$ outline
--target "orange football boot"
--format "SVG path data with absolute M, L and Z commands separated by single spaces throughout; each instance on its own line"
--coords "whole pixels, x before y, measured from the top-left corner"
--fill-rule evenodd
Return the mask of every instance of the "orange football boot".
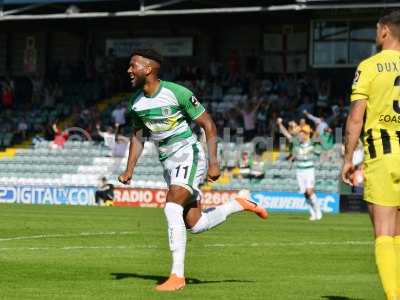
M 268 215 L 268 213 L 265 208 L 255 202 L 251 200 L 250 192 L 247 190 L 240 190 L 238 194 L 235 198 L 235 199 L 244 209 L 245 210 L 250 211 L 256 213 L 259 217 L 263 219 L 267 219 Z
M 155 290 L 160 292 L 164 291 L 168 292 L 169 291 L 175 291 L 183 289 L 185 286 L 185 278 L 183 277 L 179 277 L 175 274 L 171 274 L 169 278 L 163 283 L 157 286 L 156 286 Z

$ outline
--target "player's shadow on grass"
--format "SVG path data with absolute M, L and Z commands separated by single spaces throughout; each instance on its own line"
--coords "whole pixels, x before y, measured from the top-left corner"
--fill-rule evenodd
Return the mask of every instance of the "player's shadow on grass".
M 322 299 L 331 300 L 361 300 L 363 299 L 355 298 L 351 298 L 343 296 L 322 296 Z
M 156 281 L 158 284 L 163 282 L 168 278 L 164 276 L 152 275 L 148 275 L 133 273 L 111 273 L 115 280 L 119 280 L 129 278 L 137 278 Z M 256 281 L 240 280 L 229 279 L 225 280 L 201 280 L 194 278 L 186 278 L 186 282 L 189 284 L 202 284 L 223 283 L 251 283 Z

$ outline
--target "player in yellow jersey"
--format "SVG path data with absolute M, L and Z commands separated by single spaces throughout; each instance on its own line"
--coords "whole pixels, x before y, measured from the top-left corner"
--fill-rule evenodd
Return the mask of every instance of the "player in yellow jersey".
M 361 62 L 357 69 L 352 88 L 351 107 L 346 126 L 345 156 L 342 172 L 342 178 L 346 183 L 351 184 L 350 178 L 354 171 L 352 163 L 353 153 L 357 145 L 358 140 L 364 125 L 363 137 L 365 152 L 365 186 L 364 199 L 368 202 L 369 210 L 375 233 L 375 255 L 380 277 L 388 300 L 400 300 L 400 214 L 398 210 L 400 206 L 400 65 L 400 11 L 394 11 L 382 17 L 377 24 L 376 42 L 379 53 Z

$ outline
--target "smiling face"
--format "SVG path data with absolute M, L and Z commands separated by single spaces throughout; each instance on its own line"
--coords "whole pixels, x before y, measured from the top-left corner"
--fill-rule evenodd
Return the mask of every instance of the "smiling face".
M 138 55 L 133 55 L 135 56 L 132 56 L 130 61 L 128 70 L 127 71 L 131 79 L 131 83 L 134 88 L 142 88 L 146 82 L 146 76 L 151 72 L 150 68 L 151 68 L 146 59 Z

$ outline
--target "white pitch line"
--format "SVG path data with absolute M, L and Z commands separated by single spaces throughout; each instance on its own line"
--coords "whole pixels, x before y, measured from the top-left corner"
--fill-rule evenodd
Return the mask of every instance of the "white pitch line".
M 204 244 L 199 247 L 226 247 L 237 248 L 244 247 L 248 248 L 265 247 L 285 247 L 292 246 L 290 247 L 313 246 L 338 246 L 353 245 L 360 246 L 367 245 L 371 245 L 374 243 L 371 241 L 339 241 L 335 242 L 325 241 L 306 241 L 302 242 L 292 242 L 250 243 L 226 243 Z M 103 250 L 108 249 L 112 250 L 125 249 L 160 249 L 161 247 L 154 245 L 136 245 L 132 246 L 76 246 L 54 247 L 12 247 L 0 248 L 0 251 L 28 250 L 32 251 L 39 250 L 79 250 L 98 249 Z
M 292 242 L 280 242 L 252 243 L 244 244 L 232 243 L 222 244 L 218 243 L 214 244 L 206 244 L 205 247 L 250 247 L 273 246 L 332 246 L 341 245 L 339 246 L 348 245 L 368 245 L 374 243 L 371 241 L 353 241 L 314 241 Z
M 134 246 L 77 246 L 55 247 L 10 247 L 0 248 L 0 251 L 15 250 L 29 250 L 33 251 L 38 250 L 42 251 L 43 250 L 81 250 L 102 249 L 100 250 L 108 249 L 112 250 L 125 249 L 158 249 L 159 247 L 155 245 L 136 245 Z
M 206 244 L 202 247 L 250 247 L 273 246 L 323 246 L 346 245 L 368 245 L 374 243 L 371 241 L 358 241 L 348 240 L 346 241 L 313 241 L 291 242 L 276 242 L 254 243 L 222 243 Z M 24 236 L 5 238 L 0 238 L 0 242 L 3 242 L 19 240 L 32 240 L 37 239 L 60 238 L 78 237 L 89 236 L 124 235 L 128 235 L 138 233 L 131 231 L 124 231 L 120 232 L 111 231 L 107 232 L 84 232 L 72 234 L 47 234 L 28 236 Z M 83 247 L 77 246 L 79 247 L 46 248 L 39 248 L 42 249 L 62 249 L 67 250 L 76 249 L 109 249 L 107 248 L 97 248 L 99 247 L 91 248 Z M 140 247 L 157 248 L 157 246 L 153 245 L 137 245 Z M 19 248 L 0 248 L 0 249 L 22 249 L 21 247 Z M 28 248 L 24 247 L 23 249 L 35 249 L 37 248 Z M 109 246 L 112 247 L 116 246 Z
M 111 231 L 113 232 L 92 232 L 94 233 L 87 232 L 83 232 L 76 234 L 47 234 L 28 236 L 24 236 L 5 238 L 0 238 L 0 242 L 3 242 L 17 240 L 23 240 L 40 239 L 55 238 L 74 237 L 91 236 L 112 235 L 124 235 L 133 234 L 136 232 L 130 232 L 126 231 L 122 232 L 117 232 Z

